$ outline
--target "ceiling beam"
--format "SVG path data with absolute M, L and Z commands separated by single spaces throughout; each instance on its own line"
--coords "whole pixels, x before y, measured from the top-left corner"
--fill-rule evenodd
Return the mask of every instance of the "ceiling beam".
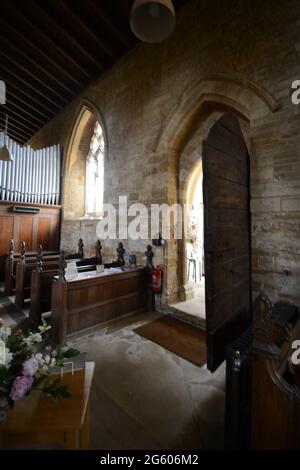
M 24 128 L 22 128 L 16 124 L 15 125 L 15 121 L 11 118 L 10 117 L 9 122 L 8 130 L 11 130 L 13 127 L 13 131 L 21 135 L 23 134 L 24 136 L 29 135 L 31 135 L 31 131 L 29 132 L 24 131 Z M 2 119 L 5 124 L 6 115 L 3 111 L 2 114 L 0 112 L 0 119 Z M 3 117 L 2 115 L 3 113 Z
M 122 43 L 124 46 L 129 47 L 131 44 L 131 42 L 127 35 L 115 24 L 109 16 L 104 10 L 98 2 L 94 2 L 90 0 L 85 0 L 84 5 L 88 7 L 89 11 L 91 12 L 97 17 L 99 16 L 101 19 L 106 25 L 118 38 Z
M 5 114 L 9 115 L 9 131 L 13 138 L 24 143 L 62 110 L 71 100 L 117 60 L 119 56 L 131 47 L 136 41 L 130 30 L 129 21 L 130 10 L 133 0 L 118 0 L 118 6 L 108 0 L 38 0 L 5 0 L 1 5 L 0 28 L 0 80 L 6 81 L 7 104 L 0 108 L 0 126 L 4 125 Z
M 25 50 L 17 46 L 16 47 L 16 42 L 12 43 L 6 39 L 5 35 L 0 34 L 1 42 L 5 42 L 10 47 L 16 51 L 35 67 L 48 77 L 51 81 L 56 83 L 68 93 L 73 94 L 75 90 L 71 88 L 63 81 L 58 79 L 56 74 L 51 73 L 50 71 L 53 67 L 52 60 L 49 60 L 46 54 L 42 52 L 21 33 L 13 27 L 9 26 L 4 22 L 0 19 L 0 23 L 3 28 L 3 25 L 13 32 L 12 33 L 15 38 L 19 38 L 18 44 L 23 46 L 26 43 L 33 50 L 34 50 L 43 57 L 50 62 L 47 67 L 43 66 L 35 59 L 33 59 L 32 55 L 28 55 Z
M 32 6 L 32 8 L 38 14 L 39 18 L 47 24 L 48 23 L 52 31 L 56 31 L 56 33 L 63 37 L 65 41 L 69 42 L 73 47 L 83 55 L 88 58 L 89 61 L 93 63 L 93 66 L 96 66 L 99 71 L 104 70 L 104 65 L 96 58 L 82 46 L 83 45 L 76 40 L 66 29 L 62 27 L 54 20 L 50 14 L 43 9 L 44 5 L 37 4 L 32 2 L 32 0 L 28 0 Z
M 18 8 L 18 11 L 15 6 L 13 7 L 15 12 L 17 11 L 20 16 L 24 24 L 26 24 L 30 31 L 34 31 L 32 32 L 40 38 L 40 43 L 47 43 L 49 48 L 56 51 L 57 57 L 62 57 L 68 62 L 72 64 L 76 71 L 80 71 L 80 73 L 90 80 L 91 78 L 90 74 L 86 70 L 86 68 L 82 67 L 79 62 L 72 57 L 66 53 L 65 49 L 61 47 L 46 34 L 44 32 L 33 20 L 26 15 L 26 12 L 28 12 L 28 4 L 32 4 L 32 8 L 36 8 L 36 3 L 34 3 L 29 0 L 27 0 L 25 7 L 25 13 Z M 68 72 L 64 66 L 58 63 L 58 61 L 53 59 L 40 48 L 38 48 L 39 53 L 43 55 L 53 66 L 57 68 L 66 76 L 75 83 L 80 86 L 82 85 L 81 81 L 77 80 L 73 73 Z
M 9 122 L 8 130 L 10 130 L 12 129 L 16 134 L 27 136 L 31 135 L 31 131 L 25 131 L 24 128 L 22 128 L 16 124 L 15 123 L 12 119 L 10 117 Z M 6 113 L 5 115 L 4 112 L 2 117 L 0 113 L 0 119 L 3 119 L 4 124 L 5 122 L 5 121 Z M 5 117 L 3 117 L 4 115 Z
M 59 7 L 78 24 L 85 33 L 85 34 L 90 36 L 90 37 L 110 58 L 110 59 L 115 60 L 117 56 L 110 46 L 106 43 L 75 13 L 72 8 L 67 5 L 61 0 L 56 0 L 55 4 L 59 4 Z
M 33 133 L 37 132 L 40 128 L 41 127 L 34 124 L 28 122 L 28 119 L 24 118 L 20 113 L 16 112 L 9 107 L 5 106 L 5 111 L 2 111 L 9 117 L 9 121 L 11 119 L 15 122 L 21 125 L 22 125 L 23 128 L 28 130 L 28 131 Z
M 31 99 L 34 99 L 30 94 L 25 92 L 23 86 L 25 86 L 31 90 L 31 93 L 34 93 L 40 96 L 44 100 L 48 102 L 51 106 L 55 107 L 56 111 L 59 112 L 62 108 L 65 103 L 59 103 L 51 98 L 48 93 L 47 96 L 37 88 L 32 85 L 31 81 L 29 82 L 23 79 L 20 75 L 15 73 L 10 69 L 4 66 L 3 63 L 0 63 L 0 74 L 1 78 L 5 80 L 6 84 L 13 86 L 25 95 L 31 97 Z M 40 104 L 40 101 L 36 101 L 46 109 L 50 109 L 48 105 Z M 5 73 L 2 73 L 4 69 Z M 38 98 L 35 99 L 39 100 Z
M 23 146 L 26 141 L 25 139 L 27 138 L 23 137 L 20 137 L 9 132 L 8 131 L 7 135 L 18 144 L 21 146 Z M 0 130 L 1 132 L 5 132 L 5 129 L 1 126 L 0 125 Z
M 39 125 L 44 125 L 45 121 L 45 119 L 41 120 L 41 119 L 36 117 L 33 113 L 24 109 L 24 106 L 20 106 L 17 104 L 7 95 L 6 98 L 6 105 L 4 106 L 8 106 L 9 109 L 17 110 L 18 111 L 16 112 L 21 111 L 21 115 L 27 115 L 30 119 L 34 121 Z
M 0 47 L 0 55 L 1 55 L 6 58 L 9 62 L 13 63 L 16 68 L 21 70 L 31 77 L 32 80 L 37 82 L 41 84 L 42 88 L 45 88 L 52 92 L 55 95 L 62 101 L 66 104 L 68 103 L 68 99 L 65 98 L 67 97 L 62 96 L 61 93 L 60 93 L 47 83 L 41 79 L 34 73 L 34 69 L 29 70 L 29 69 L 13 58 L 12 55 L 6 54 Z M 0 37 L 2 41 L 2 37 L 0 33 Z M 34 61 L 32 65 L 35 65 Z
M 29 134 L 20 133 L 17 131 L 15 131 L 11 129 L 9 129 L 7 133 L 7 135 L 15 141 L 22 144 L 28 140 L 32 136 Z M 0 120 L 0 131 L 5 133 L 5 122 L 1 117 Z
M 6 88 L 6 93 L 7 101 L 10 102 L 15 102 L 15 99 L 18 102 L 22 103 L 22 107 L 30 108 L 34 113 L 39 115 L 40 116 L 45 120 L 51 118 L 52 114 L 51 112 L 45 113 L 41 110 L 41 106 L 34 106 L 28 101 L 30 100 L 24 100 L 24 99 L 20 97 L 18 93 L 12 92 L 12 87 L 10 86 Z
M 31 131 L 26 131 L 22 128 L 21 128 L 13 122 L 13 119 L 9 119 L 8 128 L 8 132 L 11 132 L 20 137 L 24 139 L 29 138 L 27 137 L 31 135 Z M 5 131 L 6 118 L 6 114 L 2 112 L 2 114 L 0 111 L 0 122 L 2 122 L 4 130 Z

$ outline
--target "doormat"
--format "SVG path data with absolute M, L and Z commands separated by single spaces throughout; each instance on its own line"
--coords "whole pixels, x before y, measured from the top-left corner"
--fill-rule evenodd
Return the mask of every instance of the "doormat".
M 197 328 L 167 316 L 163 316 L 155 320 L 139 327 L 134 330 L 134 332 L 156 343 L 177 355 L 187 360 L 200 367 L 206 363 L 206 336 L 205 332 Z

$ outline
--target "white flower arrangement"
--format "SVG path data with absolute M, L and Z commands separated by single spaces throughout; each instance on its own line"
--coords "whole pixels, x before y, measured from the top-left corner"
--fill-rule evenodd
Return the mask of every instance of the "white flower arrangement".
M 29 394 L 33 390 L 40 390 L 56 400 L 61 397 L 67 398 L 71 396 L 67 387 L 59 383 L 60 379 L 50 380 L 48 373 L 54 368 L 62 365 L 66 360 L 79 354 L 77 350 L 70 348 L 59 346 L 55 348 L 51 346 L 47 346 L 44 351 L 36 352 L 36 345 L 41 344 L 44 340 L 44 336 L 51 327 L 44 321 L 39 327 L 39 332 L 29 332 L 26 334 L 20 331 L 13 333 L 11 329 L 4 326 L 3 322 L 0 318 L 0 420 L 6 418 L 6 410 L 9 406 L 13 410 L 14 402 Z

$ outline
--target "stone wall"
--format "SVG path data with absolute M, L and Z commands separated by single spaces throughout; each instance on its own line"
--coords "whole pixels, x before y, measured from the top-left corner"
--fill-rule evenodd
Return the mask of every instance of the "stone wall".
M 105 163 L 105 201 L 117 205 L 119 195 L 128 195 L 129 203 L 141 202 L 145 204 L 179 201 L 182 197 L 182 184 L 191 167 L 201 156 L 202 140 L 212 122 L 222 111 L 230 109 L 236 112 L 247 130 L 246 138 L 251 156 L 252 238 L 253 262 L 253 289 L 258 292 L 263 282 L 265 291 L 273 297 L 300 303 L 300 108 L 291 103 L 291 81 L 300 78 L 300 1 L 256 0 L 191 0 L 180 10 L 175 34 L 163 45 L 139 44 L 98 80 L 93 84 L 31 140 L 30 145 L 38 147 L 59 143 L 65 148 L 65 160 L 69 157 L 67 149 L 71 133 L 83 100 L 89 100 L 101 114 L 107 133 L 108 150 Z M 165 301 L 171 302 L 176 299 L 180 288 L 182 259 L 179 244 L 171 239 L 156 255 L 156 263 L 165 265 Z M 67 219 L 62 225 L 62 245 L 67 246 L 72 238 L 83 237 L 88 250 L 93 251 L 96 221 Z M 147 240 L 125 242 L 126 249 L 135 253 L 142 259 Z M 117 241 L 105 242 L 107 257 L 113 257 Z

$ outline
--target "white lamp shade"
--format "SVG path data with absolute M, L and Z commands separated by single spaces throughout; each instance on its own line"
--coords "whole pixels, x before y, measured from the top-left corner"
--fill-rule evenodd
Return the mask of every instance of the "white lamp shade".
M 171 0 L 135 0 L 135 1 L 132 7 L 130 21 L 131 29 L 136 36 L 143 41 L 149 43 L 158 43 L 163 41 L 169 37 L 173 32 L 175 28 L 176 20 L 175 11 Z
M 10 151 L 6 145 L 6 143 L 4 146 L 0 148 L 0 160 L 5 161 L 13 161 L 13 157 Z

